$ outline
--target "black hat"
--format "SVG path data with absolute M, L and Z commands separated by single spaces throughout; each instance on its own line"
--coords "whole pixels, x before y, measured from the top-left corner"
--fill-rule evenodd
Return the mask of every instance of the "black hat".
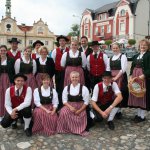
M 24 74 L 20 73 L 19 73 L 15 75 L 13 79 L 14 80 L 19 77 L 22 77 L 24 80 L 25 82 L 27 79 L 27 78 Z
M 107 77 L 105 76 L 109 77 L 112 77 L 111 71 L 105 71 L 102 76 L 103 77 Z
M 19 43 L 21 42 L 16 39 L 18 38 L 13 38 L 7 42 L 12 43 L 16 43 L 14 42 Z
M 90 46 L 98 45 L 102 45 L 97 41 L 92 41 L 90 44 Z
M 38 45 L 38 43 L 42 45 L 43 47 L 44 43 L 42 41 L 38 40 L 33 43 L 33 47 L 34 49 L 37 43 Z
M 58 36 L 56 40 L 59 42 L 60 39 L 64 39 L 67 43 L 69 40 L 66 36 L 61 35 L 59 36 Z

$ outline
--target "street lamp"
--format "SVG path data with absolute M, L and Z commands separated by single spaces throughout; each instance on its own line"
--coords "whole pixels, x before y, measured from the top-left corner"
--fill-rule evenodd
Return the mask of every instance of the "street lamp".
M 148 0 L 149 6 L 149 13 L 148 26 L 148 36 L 145 37 L 149 40 L 150 38 L 150 0 Z

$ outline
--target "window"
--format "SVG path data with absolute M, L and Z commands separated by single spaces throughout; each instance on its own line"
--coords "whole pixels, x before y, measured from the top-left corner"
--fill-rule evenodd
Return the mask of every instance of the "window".
M 101 33 L 104 33 L 104 26 L 101 26 Z
M 86 23 L 88 23 L 88 19 L 86 17 L 85 22 Z
M 48 41 L 45 41 L 45 45 L 48 45 Z
M 29 40 L 29 45 L 32 45 L 33 43 L 33 41 L 31 40 Z
M 120 13 L 120 16 L 125 16 L 125 10 L 123 8 Z
M 89 37 L 88 36 L 88 29 L 85 29 L 85 36 Z
M 40 27 L 38 29 L 38 34 L 43 34 L 43 29 L 44 28 Z
M 125 23 L 120 23 L 120 31 L 123 32 L 125 31 Z
M 111 25 L 107 25 L 107 33 L 111 33 Z
M 98 35 L 98 27 L 95 27 L 95 35 Z

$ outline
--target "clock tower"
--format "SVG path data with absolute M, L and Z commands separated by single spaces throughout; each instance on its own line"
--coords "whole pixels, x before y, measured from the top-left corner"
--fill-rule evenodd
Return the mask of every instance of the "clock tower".
M 6 6 L 5 4 L 6 8 L 6 17 L 11 17 L 11 0 L 6 0 Z

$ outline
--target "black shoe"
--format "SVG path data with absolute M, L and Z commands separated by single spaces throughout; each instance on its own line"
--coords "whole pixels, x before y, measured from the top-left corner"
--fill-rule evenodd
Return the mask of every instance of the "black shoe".
M 16 122 L 11 125 L 12 129 L 17 129 L 18 125 L 17 127 L 17 121 L 14 121 Z
M 114 130 L 115 128 L 113 121 L 108 121 L 107 123 L 110 130 Z
M 143 118 L 139 117 L 133 122 L 138 123 L 142 122 L 146 120 L 145 118 L 141 119 Z
M 119 120 L 122 119 L 122 114 L 123 113 L 120 112 L 116 113 L 115 117 L 117 117 L 115 118 Z
M 140 117 L 137 115 L 132 119 L 136 124 L 136 121 L 137 123 Z
M 31 137 L 32 135 L 31 129 L 27 128 L 25 131 L 25 133 L 27 137 Z

